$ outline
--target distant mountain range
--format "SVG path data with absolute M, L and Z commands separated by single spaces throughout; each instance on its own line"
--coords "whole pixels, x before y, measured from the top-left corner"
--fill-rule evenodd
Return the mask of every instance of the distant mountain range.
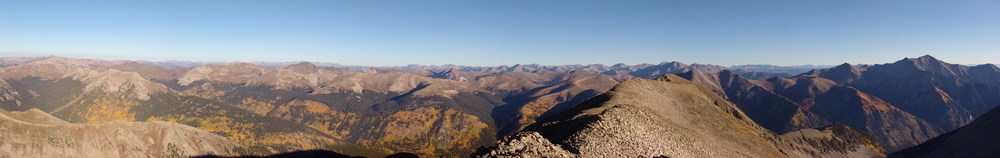
M 929 56 L 907 58 L 888 64 L 786 67 L 755 65 L 729 67 L 714 65 L 665 62 L 659 64 L 573 65 L 550 66 L 534 64 L 490 67 L 446 65 L 437 66 L 361 67 L 303 62 L 285 63 L 224 63 L 115 61 L 53 57 L 0 58 L 0 108 L 7 111 L 33 111 L 47 114 L 67 124 L 112 124 L 126 122 L 130 124 L 168 124 L 179 129 L 190 129 L 198 135 L 153 135 L 152 140 L 197 139 L 201 137 L 224 138 L 207 145 L 226 150 L 170 152 L 148 146 L 135 150 L 138 154 L 221 155 L 265 155 L 302 150 L 327 150 L 349 155 L 379 157 L 400 152 L 429 156 L 459 155 L 502 156 L 529 146 L 515 144 L 526 143 L 547 146 L 541 153 L 554 154 L 559 157 L 624 156 L 636 155 L 681 157 L 704 154 L 719 156 L 778 157 L 839 157 L 878 156 L 910 147 L 968 124 L 1000 103 L 1000 69 L 991 64 L 971 66 L 951 64 Z M 726 147 L 730 152 L 708 152 L 697 149 Z M 33 155 L 11 149 L 10 156 Z M 605 146 L 597 142 L 622 142 L 617 146 Z M 74 151 L 72 147 L 55 145 L 59 150 Z M 198 145 L 177 141 L 177 147 Z M 676 133 L 656 134 L 648 131 L 671 131 Z M 85 141 L 70 137 L 66 141 Z M 650 150 L 626 150 L 641 147 Z M 53 133 L 50 137 L 67 137 Z
M 443 71 L 451 69 L 466 71 L 501 70 L 514 70 L 510 67 L 518 67 L 524 70 L 537 70 L 546 69 L 551 71 L 560 70 L 566 70 L 587 69 L 593 71 L 612 71 L 624 69 L 641 69 L 656 65 L 679 64 L 682 65 L 672 65 L 678 67 L 686 67 L 688 66 L 678 62 L 665 62 L 658 64 L 645 64 L 629 65 L 621 63 L 609 66 L 601 64 L 578 65 L 551 65 L 529 64 L 516 64 L 512 66 L 505 65 L 497 66 L 468 66 L 445 64 L 447 65 L 422 65 L 412 64 L 404 66 L 370 66 L 348 65 L 326 62 L 269 62 L 260 61 L 256 62 L 245 62 L 267 68 L 276 68 L 301 63 L 308 63 L 319 67 L 342 68 L 353 70 L 384 69 L 419 70 Z M 834 66 L 824 65 L 811 65 L 783 66 L 760 64 L 756 64 L 736 65 L 727 67 L 725 66 L 705 64 L 692 64 L 696 67 L 710 67 L 721 68 L 743 73 L 750 78 L 761 79 L 776 76 L 789 76 L 806 72 L 811 70 L 829 68 Z M 76 58 L 67 58 L 55 56 L 47 56 L 45 57 L 0 57 L 6 60 L 0 60 L 0 66 L 7 66 L 55 58 L 60 58 L 74 60 L 88 61 L 92 63 L 115 64 L 130 62 L 166 68 L 189 68 L 212 64 L 225 64 L 230 62 L 215 61 L 215 62 L 174 60 L 154 61 L 105 60 L 100 60 Z
M 693 71 L 681 75 L 715 89 L 718 94 L 725 95 L 747 112 L 749 116 L 773 131 L 782 132 L 801 128 L 823 126 L 833 123 L 843 123 L 864 130 L 878 138 L 889 151 L 894 151 L 917 144 L 945 132 L 953 130 L 968 123 L 974 118 L 1000 104 L 1000 85 L 997 78 L 1000 74 L 995 65 L 988 64 L 970 67 L 942 62 L 928 55 L 917 58 L 906 58 L 893 63 L 868 66 L 857 66 L 846 63 L 832 68 L 814 70 L 792 77 L 775 77 L 762 80 L 751 80 L 727 71 L 712 73 Z

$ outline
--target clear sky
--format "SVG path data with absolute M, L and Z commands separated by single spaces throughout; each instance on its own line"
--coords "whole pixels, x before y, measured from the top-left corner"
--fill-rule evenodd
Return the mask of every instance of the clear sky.
M 850 0 L 731 1 L 669 0 L 642 1 L 538 0 L 497 1 L 473 0 L 440 1 L 434 0 L 364 0 L 350 1 L 328 0 L 310 1 L 278 0 L 207 0 L 147 0 L 91 1 L 2 0 L 0 4 L 0 56 L 53 55 L 74 57 L 157 60 L 228 61 L 316 61 L 375 66 L 419 64 L 501 65 L 522 64 L 658 63 L 662 61 L 675 61 L 726 65 L 752 64 L 799 65 L 805 64 L 830 65 L 842 63 L 884 63 L 929 54 L 948 62 L 964 64 L 1000 63 L 1000 1 Z

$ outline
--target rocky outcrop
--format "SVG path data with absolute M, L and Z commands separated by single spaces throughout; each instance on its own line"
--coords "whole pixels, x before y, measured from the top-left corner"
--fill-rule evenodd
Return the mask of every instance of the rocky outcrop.
M 6 80 L 0 79 L 0 102 L 2 102 L 8 104 L 12 104 L 15 106 L 19 106 L 21 105 L 21 101 L 19 100 L 21 96 Z
M 475 157 L 490 158 L 512 158 L 535 157 L 566 158 L 564 157 L 578 157 L 577 155 L 563 149 L 557 145 L 550 142 L 546 139 L 536 132 L 522 132 L 505 138 L 504 140 L 501 140 L 499 144 L 491 150 L 484 150 Z

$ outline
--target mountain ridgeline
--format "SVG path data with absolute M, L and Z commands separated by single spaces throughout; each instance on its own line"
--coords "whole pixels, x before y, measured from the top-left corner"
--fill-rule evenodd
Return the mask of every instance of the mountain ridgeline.
M 791 77 L 775 77 L 762 80 L 751 80 L 729 71 L 724 71 L 717 73 L 690 71 L 679 75 L 707 86 L 718 94 L 725 96 L 746 112 L 753 119 L 772 131 L 785 132 L 797 129 L 824 126 L 834 123 L 842 123 L 863 130 L 877 138 L 890 151 L 895 151 L 918 144 L 929 139 L 967 124 L 972 120 L 1000 103 L 1000 85 L 996 84 L 996 78 L 991 76 L 1000 76 L 995 66 L 990 64 L 971 67 L 943 62 L 928 55 L 917 58 L 907 58 L 893 63 L 857 66 L 846 63 L 832 68 L 815 70 Z
M 637 78 L 626 80 L 617 85 L 610 91 L 579 104 L 572 109 L 527 127 L 524 134 L 519 134 L 500 143 L 496 148 L 479 151 L 479 157 L 690 157 L 879 157 L 884 152 L 871 137 L 843 125 L 831 126 L 824 129 L 800 129 L 780 136 L 758 125 L 733 104 L 700 84 L 670 74 L 653 80 Z
M 379 157 L 402 152 L 426 156 L 481 156 L 486 157 L 525 156 L 525 151 L 551 157 L 656 156 L 685 157 L 857 157 L 882 156 L 932 139 L 968 124 L 1000 103 L 1000 69 L 991 64 L 968 66 L 945 63 L 927 55 L 879 65 L 842 65 L 827 68 L 750 65 L 732 67 L 674 62 L 632 65 L 565 65 L 461 66 L 347 67 L 305 62 L 274 64 L 239 63 L 179 64 L 44 57 L 22 57 L 0 58 L 0 107 L 8 119 L 0 119 L 0 125 L 12 130 L 0 132 L 11 140 L 0 142 L 0 156 L 21 157 L 66 156 L 47 152 L 132 155 L 148 155 L 156 157 L 211 155 L 228 156 L 255 155 L 260 156 L 299 151 L 321 150 L 356 156 Z M 101 150 L 78 147 L 94 144 L 94 140 L 116 140 Z M 101 136 L 82 138 L 66 133 L 49 133 L 32 131 L 75 131 Z

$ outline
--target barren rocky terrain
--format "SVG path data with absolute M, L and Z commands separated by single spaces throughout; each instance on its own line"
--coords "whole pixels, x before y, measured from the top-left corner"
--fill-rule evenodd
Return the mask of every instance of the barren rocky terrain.
M 193 156 L 210 154 L 221 155 L 238 155 L 239 151 L 247 149 L 242 146 L 223 137 L 189 126 L 171 122 L 129 122 L 117 121 L 95 124 L 86 124 L 70 123 L 54 117 L 40 110 L 32 109 L 24 112 L 10 112 L 0 109 L 0 156 L 5 157 L 174 157 Z
M 325 150 L 349 155 L 379 157 L 400 152 L 429 156 L 457 156 L 473 154 L 478 149 L 496 148 L 494 155 L 519 155 L 511 152 L 541 149 L 518 144 L 537 144 L 546 147 L 541 153 L 575 156 L 647 155 L 686 156 L 700 155 L 731 156 L 765 155 L 782 157 L 878 155 L 912 146 L 968 123 L 1000 102 L 994 95 L 1000 93 L 1000 68 L 990 64 L 975 66 L 954 65 L 926 56 L 878 65 L 841 65 L 827 69 L 805 70 L 764 66 L 731 67 L 673 62 L 630 65 L 564 65 L 460 66 L 456 65 L 383 67 L 352 67 L 304 62 L 270 63 L 176 63 L 82 59 L 58 57 L 24 57 L 0 58 L 0 108 L 9 111 L 32 111 L 46 113 L 66 123 L 96 125 L 129 122 L 171 122 L 221 137 L 239 147 L 235 155 L 265 155 L 303 150 Z M 705 153 L 695 150 L 718 146 L 740 149 L 727 152 Z M 710 105 L 723 113 L 704 109 L 678 105 L 689 102 L 695 105 Z M 677 83 L 684 86 L 663 86 L 657 78 Z M 512 142 L 496 147 L 497 140 L 520 140 Z M 740 143 L 726 141 L 729 137 L 747 139 Z M 620 142 L 618 147 L 594 142 Z M 597 103 L 611 98 L 614 105 Z M 719 122 L 715 124 L 699 124 L 694 122 Z M 542 129 L 574 130 L 557 132 Z M 620 133 L 620 137 L 600 133 Z M 211 151 L 218 154 L 235 151 Z M 924 100 L 907 100 L 907 96 Z M 662 78 L 674 74 L 682 76 Z

